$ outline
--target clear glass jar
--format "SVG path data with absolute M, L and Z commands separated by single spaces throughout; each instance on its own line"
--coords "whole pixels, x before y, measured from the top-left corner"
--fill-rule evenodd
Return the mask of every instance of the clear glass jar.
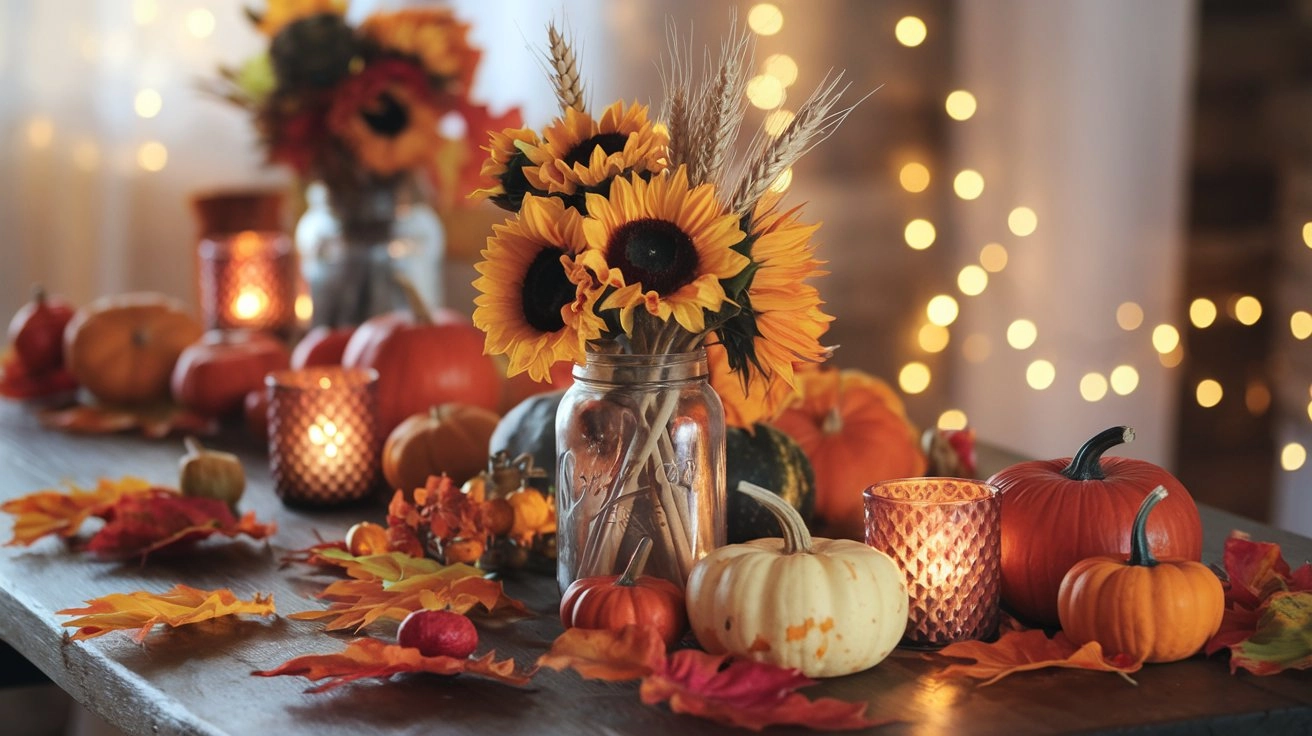
M 302 271 L 313 307 L 311 325 L 354 325 L 378 314 L 407 307 L 405 295 L 394 279 L 398 273 L 410 280 L 429 308 L 443 307 L 442 270 L 446 234 L 439 219 L 410 176 L 398 178 L 332 190 L 320 181 L 310 184 L 306 191 L 307 209 L 296 224 L 295 239 Z
M 556 417 L 557 449 L 558 582 L 562 591 L 577 578 L 621 573 L 644 536 L 652 540 L 652 549 L 643 574 L 666 578 L 683 587 L 694 563 L 725 541 L 725 429 L 722 403 L 709 384 L 705 350 L 659 356 L 588 353 L 586 366 L 574 368 L 575 381 L 562 398 Z

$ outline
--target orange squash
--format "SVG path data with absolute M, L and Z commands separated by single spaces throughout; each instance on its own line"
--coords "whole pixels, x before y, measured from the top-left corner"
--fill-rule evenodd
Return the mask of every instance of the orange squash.
M 892 388 L 878 378 L 856 370 L 821 369 L 799 373 L 801 395 L 772 423 L 797 443 L 811 462 L 815 476 L 816 497 L 815 512 L 828 536 L 863 540 L 863 491 L 872 484 L 882 480 L 923 475 L 928 464 L 919 447 L 917 431 L 907 419 L 904 404 Z
M 635 624 L 647 626 L 657 632 L 668 646 L 677 643 L 688 626 L 683 591 L 670 580 L 642 575 L 651 546 L 650 538 L 643 537 L 622 575 L 583 577 L 571 583 L 562 596 L 560 611 L 563 626 L 590 629 L 605 629 L 617 631 L 628 625 Z
M 382 459 L 384 476 L 392 488 L 408 491 L 424 486 L 429 476 L 447 474 L 455 484 L 462 484 L 475 476 L 487 466 L 489 441 L 500 418 L 495 413 L 481 407 L 453 403 L 432 407 L 426 413 L 412 415 L 394 429 L 385 442 Z
M 158 293 L 140 292 L 101 298 L 77 311 L 65 330 L 65 357 L 68 368 L 81 385 L 100 401 L 112 404 L 136 404 L 169 398 L 171 372 L 179 356 L 186 347 L 200 339 L 204 331 L 202 325 L 189 314 L 181 302 Z

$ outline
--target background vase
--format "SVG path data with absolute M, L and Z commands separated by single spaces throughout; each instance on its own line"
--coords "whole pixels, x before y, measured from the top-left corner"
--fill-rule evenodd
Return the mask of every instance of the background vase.
M 445 250 L 445 233 L 440 220 L 410 176 L 329 185 L 315 181 L 306 189 L 307 208 L 296 226 L 295 239 L 303 274 L 313 306 L 311 326 L 357 325 L 370 317 L 407 306 L 405 296 L 395 280 L 398 274 L 410 280 L 431 309 L 443 305 L 442 273 Z

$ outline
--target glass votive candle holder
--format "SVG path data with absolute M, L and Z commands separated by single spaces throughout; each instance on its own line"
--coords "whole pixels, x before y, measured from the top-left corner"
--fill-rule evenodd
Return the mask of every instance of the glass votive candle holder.
M 910 478 L 879 482 L 864 491 L 866 543 L 890 556 L 905 573 L 909 596 L 909 618 L 902 644 L 930 649 L 959 641 L 986 638 L 993 634 L 998 626 L 1001 585 L 1000 555 L 1001 551 L 1000 496 L 996 488 L 984 482 L 955 478 Z
M 379 471 L 381 441 L 378 435 L 376 414 L 378 373 L 371 369 L 348 369 L 324 366 L 272 372 L 265 379 L 268 395 L 268 443 L 271 471 L 277 496 L 288 505 L 323 506 L 345 503 L 362 499 L 374 489 Z
M 297 285 L 297 266 L 291 240 L 281 232 L 249 230 L 227 235 L 215 235 L 202 238 L 198 246 L 200 306 L 207 327 L 211 329 L 247 328 L 282 333 L 289 333 L 296 325 L 295 305 Z

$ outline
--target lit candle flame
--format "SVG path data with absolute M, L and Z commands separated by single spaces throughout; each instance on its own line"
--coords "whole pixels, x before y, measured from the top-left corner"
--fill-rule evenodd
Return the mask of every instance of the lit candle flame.
M 265 291 L 257 287 L 249 286 L 243 286 L 232 304 L 232 313 L 235 318 L 246 321 L 259 317 L 267 308 L 269 300 Z

